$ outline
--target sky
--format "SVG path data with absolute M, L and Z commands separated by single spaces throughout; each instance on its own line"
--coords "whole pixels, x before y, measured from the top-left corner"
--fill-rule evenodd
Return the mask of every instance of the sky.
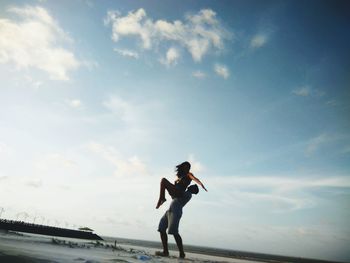
M 0 0 L 0 217 L 74 228 L 81 226 L 91 227 L 97 234 L 146 240 L 159 240 L 157 229 L 159 220 L 168 207 L 170 197 L 159 210 L 154 209 L 158 198 L 160 178 L 175 180 L 174 166 L 186 160 L 192 163 L 192 171 L 209 189 L 193 197 L 184 209 L 180 230 L 185 244 L 322 259 L 349 261 L 350 229 L 350 70 L 349 2 L 345 1 L 199 1 L 195 0 L 177 1 L 95 1 L 91 0 L 61 1 L 15 1 Z

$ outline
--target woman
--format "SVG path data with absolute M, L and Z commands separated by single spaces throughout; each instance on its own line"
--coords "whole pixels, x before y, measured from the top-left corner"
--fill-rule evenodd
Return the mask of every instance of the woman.
M 190 184 L 192 180 L 198 184 L 206 191 L 208 191 L 207 190 L 200 180 L 193 175 L 190 171 L 191 166 L 190 163 L 186 161 L 176 166 L 177 178 L 177 179 L 174 184 L 170 183 L 166 178 L 162 178 L 160 185 L 160 193 L 158 202 L 156 208 L 157 209 L 166 201 L 165 196 L 165 191 L 166 189 L 172 198 L 178 197 L 181 197 L 186 190 L 187 188 Z

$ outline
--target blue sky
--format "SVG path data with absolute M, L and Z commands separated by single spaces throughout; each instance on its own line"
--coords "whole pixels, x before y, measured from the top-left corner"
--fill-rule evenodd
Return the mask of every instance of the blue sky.
M 187 159 L 193 164 L 193 173 L 202 180 L 209 190 L 194 197 L 185 210 L 181 230 L 185 243 L 250 251 L 338 260 L 350 260 L 349 246 L 350 142 L 349 73 L 350 44 L 348 6 L 347 2 L 315 1 L 181 1 L 16 1 L 0 2 L 0 104 L 0 189 L 2 217 L 19 218 L 64 226 L 87 225 L 100 234 L 158 241 L 157 224 L 168 203 L 159 210 L 155 209 L 160 177 L 174 178 L 174 166 Z

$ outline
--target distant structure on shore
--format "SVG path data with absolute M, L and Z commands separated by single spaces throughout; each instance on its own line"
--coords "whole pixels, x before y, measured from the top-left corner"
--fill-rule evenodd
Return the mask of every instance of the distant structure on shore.
M 26 223 L 22 221 L 16 221 L 12 220 L 0 219 L 0 229 L 11 231 L 21 232 L 28 233 L 44 235 L 62 237 L 82 239 L 93 240 L 103 240 L 101 237 L 95 234 L 90 231 L 75 230 L 55 227 L 36 224 Z

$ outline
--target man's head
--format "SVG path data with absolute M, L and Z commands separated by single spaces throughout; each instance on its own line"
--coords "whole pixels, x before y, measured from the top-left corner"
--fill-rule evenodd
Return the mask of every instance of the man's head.
M 193 194 L 198 194 L 199 190 L 198 186 L 195 184 L 194 185 L 190 185 L 188 188 L 188 191 L 192 193 Z

